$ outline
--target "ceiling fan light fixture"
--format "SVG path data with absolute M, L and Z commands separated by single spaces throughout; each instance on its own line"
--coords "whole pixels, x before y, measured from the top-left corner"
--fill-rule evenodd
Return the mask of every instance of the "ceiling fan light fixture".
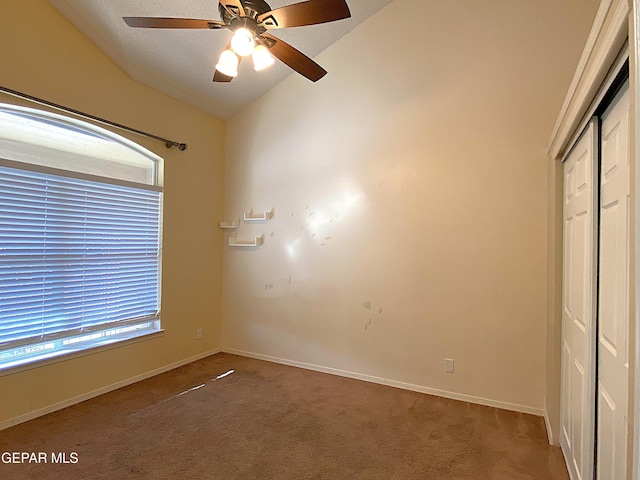
M 273 57 L 268 50 L 264 45 L 257 45 L 252 54 L 252 58 L 255 71 L 261 71 L 273 65 L 275 61 Z
M 233 35 L 231 41 L 231 47 L 236 54 L 242 57 L 246 56 L 251 55 L 254 50 L 255 45 L 255 41 L 254 36 L 252 32 L 246 28 L 242 27 L 237 29 Z
M 238 73 L 238 69 L 239 61 L 238 56 L 230 49 L 225 49 L 221 54 L 218 62 L 216 66 L 216 70 L 225 75 L 231 77 L 237 77 Z

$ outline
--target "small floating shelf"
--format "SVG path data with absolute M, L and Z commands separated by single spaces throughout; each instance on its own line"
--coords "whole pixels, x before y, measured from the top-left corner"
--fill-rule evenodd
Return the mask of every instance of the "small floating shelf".
M 239 226 L 239 221 L 235 221 L 231 222 L 221 222 L 219 223 L 219 227 L 222 229 L 237 229 Z
M 244 222 L 254 222 L 267 221 L 271 219 L 273 215 L 273 210 L 262 213 L 254 213 L 252 209 L 250 212 L 245 212 L 243 218 Z
M 229 237 L 228 243 L 230 247 L 258 247 L 264 243 L 264 234 L 252 240 L 240 240 L 235 237 Z

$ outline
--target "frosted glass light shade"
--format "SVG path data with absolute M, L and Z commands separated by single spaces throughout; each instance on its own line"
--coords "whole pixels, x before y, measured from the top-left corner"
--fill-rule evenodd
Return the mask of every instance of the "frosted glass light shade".
M 252 54 L 252 58 L 255 70 L 258 71 L 264 70 L 274 64 L 275 61 L 270 53 L 266 47 L 262 45 L 257 45 Z
M 217 70 L 221 73 L 230 77 L 237 77 L 238 71 L 239 60 L 236 54 L 231 50 L 227 49 L 221 53 L 219 60 L 216 66 L 216 70 Z
M 236 54 L 243 57 L 250 55 L 253 51 L 255 46 L 255 42 L 253 34 L 248 29 L 244 28 L 239 28 L 232 37 L 231 42 L 231 47 Z

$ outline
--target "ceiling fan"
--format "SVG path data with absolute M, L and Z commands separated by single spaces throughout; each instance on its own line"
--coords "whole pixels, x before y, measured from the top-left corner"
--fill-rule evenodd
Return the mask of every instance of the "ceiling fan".
M 188 19 L 182 18 L 122 17 L 129 27 L 150 28 L 193 29 L 228 29 L 234 32 L 228 46 L 220 56 L 213 79 L 214 82 L 229 82 L 238 75 L 238 68 L 241 58 L 251 55 L 256 72 L 273 65 L 275 57 L 314 83 L 328 72 L 308 57 L 287 43 L 267 32 L 276 29 L 319 24 L 349 18 L 351 14 L 345 0 L 309 0 L 272 10 L 264 0 L 219 0 L 218 8 L 221 20 Z

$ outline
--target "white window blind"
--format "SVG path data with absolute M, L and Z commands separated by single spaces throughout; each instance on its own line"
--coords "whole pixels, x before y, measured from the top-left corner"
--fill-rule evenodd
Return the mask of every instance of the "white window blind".
M 0 367 L 21 363 L 26 359 L 75 349 L 137 330 L 154 330 L 158 328 L 159 309 L 161 188 L 157 187 L 31 167 L 18 168 L 10 162 L 0 164 Z

